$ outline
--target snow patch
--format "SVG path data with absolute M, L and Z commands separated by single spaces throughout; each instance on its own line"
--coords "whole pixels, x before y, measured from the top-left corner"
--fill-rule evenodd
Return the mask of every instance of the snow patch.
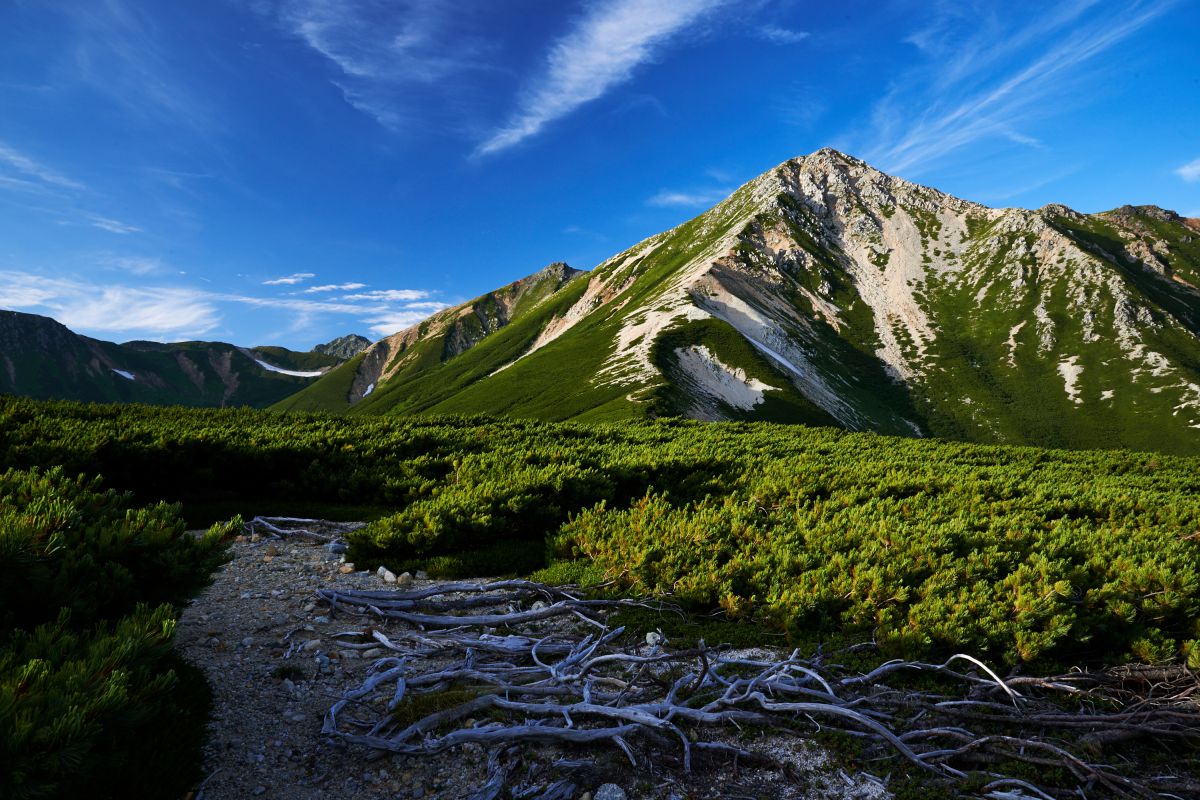
M 1101 394 L 1101 400 L 1109 400 L 1113 398 L 1115 393 L 1114 390 L 1104 390 Z
M 1078 380 L 1083 368 L 1078 363 L 1079 356 L 1073 355 L 1058 363 L 1058 372 L 1064 381 L 1066 393 L 1071 401 L 1077 405 L 1082 404 L 1078 386 Z
M 764 401 L 764 392 L 777 388 L 747 376 L 744 370 L 728 366 L 722 362 L 704 344 L 675 349 L 679 366 L 689 377 L 700 391 L 734 408 L 747 411 Z
M 270 364 L 259 359 L 254 359 L 259 366 L 269 371 L 286 375 L 300 377 L 318 377 L 324 374 L 324 371 L 300 371 L 284 369 Z
M 112 368 L 112 372 L 128 380 L 132 381 L 136 380 L 134 375 L 127 371 L 119 369 Z
M 376 384 L 373 382 L 367 386 L 362 395 L 364 398 L 372 393 L 375 388 Z

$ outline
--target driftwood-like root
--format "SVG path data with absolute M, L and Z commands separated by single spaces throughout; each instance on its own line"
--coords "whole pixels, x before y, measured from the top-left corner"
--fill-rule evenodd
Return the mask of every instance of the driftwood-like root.
M 897 759 L 897 770 L 952 784 L 977 774 L 986 780 L 981 796 L 991 799 L 1089 797 L 1200 797 L 1200 786 L 1192 775 L 1163 768 L 1160 775 L 1139 775 L 1099 759 L 1108 745 L 1142 739 L 1194 748 L 1200 745 L 1200 681 L 1188 669 L 1123 669 L 1040 678 L 1001 676 L 975 657 L 962 653 L 940 664 L 891 661 L 864 675 L 849 675 L 797 653 L 775 658 L 704 645 L 677 650 L 633 639 L 605 622 L 608 612 L 630 606 L 665 607 L 643 602 L 586 600 L 570 590 L 524 581 L 501 581 L 489 584 L 455 583 L 416 590 L 359 592 L 320 589 L 317 594 L 335 610 L 368 618 L 371 628 L 337 634 L 351 646 L 388 648 L 394 654 L 373 662 L 363 683 L 345 694 L 328 710 L 322 732 L 377 751 L 405 755 L 428 755 L 471 745 L 489 750 L 488 779 L 470 798 L 493 800 L 507 786 L 525 745 L 551 743 L 572 750 L 603 746 L 632 765 L 671 763 L 685 776 L 700 760 L 731 759 L 745 765 L 769 763 L 787 771 L 788 765 L 735 742 L 745 726 L 793 737 L 831 729 L 855 737 L 878 758 Z M 575 788 L 566 772 L 529 791 L 529 796 L 570 797 Z M 1019 762 L 1045 768 L 1046 786 L 1002 772 L 1003 766 Z M 938 690 L 903 685 L 905 676 L 934 674 Z M 446 692 L 446 706 L 410 717 L 405 708 L 434 708 L 435 694 Z

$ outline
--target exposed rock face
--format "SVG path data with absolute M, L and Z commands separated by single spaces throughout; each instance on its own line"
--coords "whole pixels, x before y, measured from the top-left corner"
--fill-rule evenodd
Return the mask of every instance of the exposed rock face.
M 1200 453 L 1200 241 L 1195 222 L 1154 206 L 1127 207 L 1089 216 L 1055 204 L 1036 210 L 987 208 L 880 172 L 859 160 L 828 149 L 786 162 L 751 181 L 709 212 L 613 257 L 576 282 L 567 274 L 524 279 L 546 288 L 541 303 L 522 307 L 522 325 L 511 327 L 522 281 L 372 345 L 386 351 L 360 379 L 378 387 L 361 411 L 395 410 L 402 396 L 386 387 L 400 377 L 404 411 L 475 411 L 549 417 L 633 416 L 671 412 L 706 418 L 750 418 L 770 411 L 772 397 L 795 396 L 848 429 L 1063 446 L 1118 446 Z M 683 330 L 695 333 L 664 372 L 663 335 Z M 741 362 L 729 354 L 730 337 L 740 340 Z M 452 373 L 453 389 L 432 391 Z M 563 376 L 559 388 L 544 379 L 549 372 Z M 488 367 L 466 367 L 464 352 Z M 540 389 L 514 397 L 526 384 Z
M 371 340 L 358 334 L 349 334 L 337 338 L 327 343 L 318 345 L 313 348 L 313 352 L 334 356 L 342 362 L 350 359 L 371 345 Z

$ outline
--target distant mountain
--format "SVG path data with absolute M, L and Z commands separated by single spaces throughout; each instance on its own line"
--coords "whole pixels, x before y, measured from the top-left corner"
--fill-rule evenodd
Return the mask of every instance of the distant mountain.
M 552 419 L 605 420 L 676 414 L 701 419 L 767 419 L 824 424 L 898 434 L 1069 447 L 1120 447 L 1200 453 L 1200 222 L 1148 205 L 1086 215 L 1057 204 L 1034 210 L 989 208 L 881 173 L 858 160 L 829 149 L 783 163 L 742 187 L 710 211 L 611 258 L 588 274 L 557 265 L 382 340 L 276 407 L 395 414 L 483 412 Z
M 140 402 L 158 405 L 267 407 L 310 384 L 342 360 L 333 355 L 297 352 L 275 347 L 243 348 L 219 342 L 187 342 L 167 344 L 143 341 L 116 344 L 78 335 L 51 318 L 12 311 L 0 311 L 0 392 L 41 398 L 108 402 Z
M 363 336 L 355 334 L 349 334 L 335 339 L 327 343 L 318 345 L 313 348 L 313 353 L 325 354 L 334 356 L 340 360 L 348 360 L 372 344 L 371 340 Z

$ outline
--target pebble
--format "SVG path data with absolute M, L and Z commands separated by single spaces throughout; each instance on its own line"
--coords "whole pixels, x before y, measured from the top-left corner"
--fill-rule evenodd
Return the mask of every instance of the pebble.
M 385 583 L 394 584 L 397 582 L 397 577 L 394 573 L 387 569 L 383 569 L 383 573 L 381 577 Z
M 243 638 L 240 645 L 244 648 L 248 648 L 252 646 L 254 642 L 254 638 L 252 636 L 248 636 Z
M 302 650 L 308 652 L 317 649 L 321 643 L 321 639 L 313 639 L 305 642 L 301 647 Z
M 627 796 L 624 790 L 620 786 L 610 783 L 600 785 L 594 796 L 595 800 L 627 800 Z
M 531 610 L 538 611 L 547 608 L 548 604 L 541 600 L 539 600 L 534 602 L 531 606 Z
M 658 631 L 651 631 L 646 634 L 645 638 L 646 644 L 652 647 L 660 645 L 666 638 Z
M 395 578 L 395 581 L 398 586 L 409 587 L 413 585 L 415 581 L 411 573 L 405 572 Z
M 259 796 L 265 793 L 268 789 L 264 786 L 260 785 L 254 788 L 252 792 L 253 796 Z
M 328 624 L 330 621 L 330 617 L 326 615 L 321 615 L 313 618 L 313 623 L 318 624 Z
M 346 563 L 339 567 L 339 573 L 344 574 L 349 574 L 355 572 L 355 565 L 352 563 Z

